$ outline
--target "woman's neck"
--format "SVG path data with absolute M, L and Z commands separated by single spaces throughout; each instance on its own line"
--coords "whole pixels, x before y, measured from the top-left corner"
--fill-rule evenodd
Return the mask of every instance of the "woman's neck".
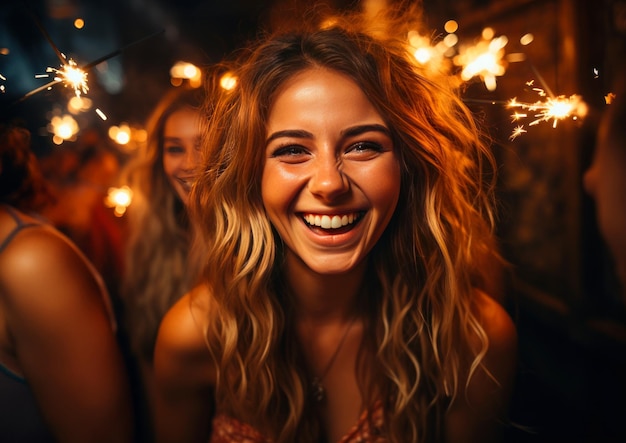
M 299 259 L 292 257 L 287 259 L 284 270 L 289 290 L 294 300 L 297 316 L 313 319 L 317 318 L 321 320 L 331 317 L 353 317 L 358 296 L 363 284 L 367 263 L 363 262 L 347 273 L 337 274 L 322 274 L 316 273 L 309 268 Z

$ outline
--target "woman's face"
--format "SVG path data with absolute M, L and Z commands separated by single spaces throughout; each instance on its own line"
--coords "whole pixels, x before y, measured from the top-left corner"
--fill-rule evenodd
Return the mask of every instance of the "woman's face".
M 185 204 L 187 204 L 189 192 L 195 178 L 194 172 L 199 160 L 200 126 L 199 113 L 193 109 L 188 107 L 179 109 L 170 115 L 165 122 L 163 136 L 163 169 L 169 181 L 176 193 Z
M 286 246 L 288 260 L 299 260 L 316 273 L 325 274 L 338 274 L 350 271 L 364 259 L 378 240 L 388 224 L 396 207 L 400 191 L 400 167 L 387 124 L 355 82 L 343 75 L 326 69 L 309 69 L 295 75 L 281 87 L 270 110 L 267 127 L 266 155 L 262 178 L 262 199 L 270 220 Z

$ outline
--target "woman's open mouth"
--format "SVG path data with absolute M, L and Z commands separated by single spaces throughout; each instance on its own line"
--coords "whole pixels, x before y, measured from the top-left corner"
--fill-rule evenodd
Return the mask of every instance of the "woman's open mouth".
M 333 234 L 337 234 L 348 231 L 354 227 L 361 219 L 364 213 L 365 212 L 353 212 L 355 213 L 343 214 L 315 214 L 307 213 L 302 215 L 302 217 L 305 222 L 311 229 L 318 230 Z

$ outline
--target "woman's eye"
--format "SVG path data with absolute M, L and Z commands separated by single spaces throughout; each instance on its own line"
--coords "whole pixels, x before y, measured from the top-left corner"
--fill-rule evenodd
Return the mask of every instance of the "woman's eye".
M 303 147 L 296 145 L 290 145 L 284 146 L 278 148 L 273 151 L 272 156 L 276 158 L 279 157 L 296 157 L 306 155 L 307 151 Z
M 165 146 L 164 148 L 164 152 L 168 154 L 177 154 L 184 153 L 185 151 L 184 147 L 172 145 L 174 146 Z
M 359 142 L 352 145 L 347 149 L 346 153 L 363 153 L 367 152 L 369 153 L 373 152 L 377 153 L 379 152 L 383 152 L 384 150 L 383 146 L 378 143 L 372 142 Z

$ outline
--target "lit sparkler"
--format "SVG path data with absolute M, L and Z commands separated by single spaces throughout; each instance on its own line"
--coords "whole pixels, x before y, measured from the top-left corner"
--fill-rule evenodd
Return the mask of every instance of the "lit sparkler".
M 488 90 L 493 92 L 496 88 L 496 77 L 504 75 L 506 68 L 506 61 L 504 58 L 505 53 L 504 48 L 508 42 L 508 38 L 505 36 L 494 37 L 494 31 L 490 28 L 484 28 L 481 39 L 474 45 L 460 48 L 459 54 L 452 59 L 456 65 L 462 68 L 461 77 L 465 82 L 475 77 L 480 77 Z
M 81 93 L 86 94 L 89 89 L 87 82 L 87 73 L 83 69 L 79 68 L 74 60 L 70 58 L 58 68 L 47 67 L 46 72 L 55 74 L 53 80 L 25 94 L 19 101 L 22 101 L 31 96 L 41 91 L 51 89 L 55 84 L 62 83 L 67 87 L 73 88 L 76 97 L 80 97 Z M 40 74 L 35 76 L 35 78 L 42 78 L 49 77 L 51 74 Z M 63 55 L 64 61 L 66 57 Z
M 508 107 L 516 107 L 527 110 L 531 112 L 536 112 L 534 115 L 535 120 L 528 124 L 531 126 L 542 122 L 549 121 L 553 121 L 553 127 L 557 126 L 558 121 L 568 118 L 576 119 L 585 116 L 587 111 L 587 106 L 579 95 L 574 94 L 569 97 L 563 95 L 553 98 L 549 97 L 544 101 L 538 101 L 534 103 L 527 103 L 519 102 L 514 98 L 508 103 Z M 515 113 L 516 120 L 523 117 L 527 117 L 527 114 Z
M 54 78 L 54 82 L 61 82 L 73 89 L 76 97 L 80 97 L 81 93 L 86 94 L 89 89 L 87 82 L 87 72 L 77 66 L 76 62 L 71 58 L 58 69 L 49 67 L 45 71 L 47 72 L 53 72 L 56 74 Z
M 534 119 L 528 125 L 533 126 L 543 122 L 551 122 L 554 129 L 558 122 L 569 118 L 574 119 L 583 118 L 587 113 L 587 106 L 580 96 L 575 94 L 568 97 L 564 95 L 553 97 L 548 97 L 543 101 L 540 100 L 532 103 L 519 102 L 515 97 L 508 102 L 507 107 L 520 109 L 521 111 L 515 111 L 512 115 L 512 121 L 518 121 L 525 118 L 530 118 Z M 513 139 L 520 135 L 523 131 L 523 125 L 515 128 L 511 137 Z M 537 88 L 533 88 L 541 97 L 547 96 L 542 89 Z
M 120 54 L 128 48 L 164 32 L 164 30 L 160 30 L 152 34 L 116 50 L 81 67 L 72 59 L 68 59 L 59 49 L 54 42 L 33 11 L 27 8 L 39 29 L 57 55 L 61 63 L 60 69 L 48 67 L 45 72 L 54 72 L 56 75 L 52 81 L 33 90 L 25 94 L 18 102 L 20 102 L 37 93 L 44 90 L 50 89 L 56 84 L 61 83 L 72 88 L 78 98 L 81 93 L 86 94 L 89 89 L 87 83 L 87 72 L 92 68 Z M 104 121 L 107 117 L 99 110 L 95 110 Z M 35 76 L 38 78 L 45 77 L 46 75 Z

